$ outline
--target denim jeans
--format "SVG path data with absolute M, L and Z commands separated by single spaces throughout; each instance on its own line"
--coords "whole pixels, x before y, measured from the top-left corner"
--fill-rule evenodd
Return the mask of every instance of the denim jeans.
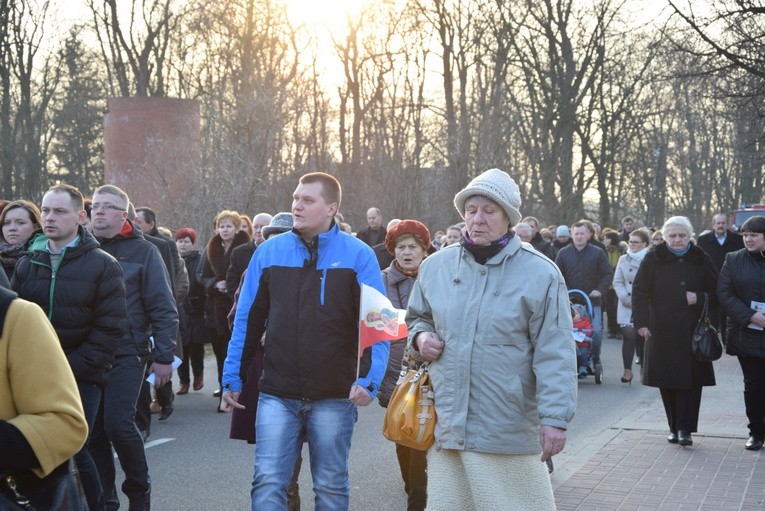
M 348 461 L 352 435 L 357 416 L 356 406 L 347 399 L 327 399 L 308 401 L 278 397 L 270 394 L 260 393 L 256 423 L 257 439 L 255 451 L 255 464 L 252 493 L 252 510 L 265 511 L 287 509 L 287 493 L 304 437 L 308 442 L 315 497 L 315 507 L 316 511 L 349 509 L 350 487 L 348 472 Z
M 117 454 L 126 479 L 122 486 L 122 490 L 131 501 L 142 501 L 150 488 L 150 484 L 143 440 L 135 423 L 135 408 L 140 388 L 144 378 L 145 359 L 136 355 L 115 356 L 112 368 L 102 399 L 89 447 L 98 468 L 106 502 L 107 509 L 117 509 L 119 505 L 115 484 L 115 468 L 112 453 L 112 445 Z
M 592 320 L 593 336 L 593 342 L 591 351 L 594 363 L 598 363 L 600 358 L 602 339 L 602 332 L 603 328 L 602 323 L 602 314 L 601 305 L 593 305 L 593 316 Z
M 105 507 L 104 496 L 97 467 L 86 444 L 74 457 L 84 491 L 90 511 L 103 511 Z M 89 432 L 93 430 L 102 395 L 102 388 L 96 384 L 78 381 L 77 384 Z

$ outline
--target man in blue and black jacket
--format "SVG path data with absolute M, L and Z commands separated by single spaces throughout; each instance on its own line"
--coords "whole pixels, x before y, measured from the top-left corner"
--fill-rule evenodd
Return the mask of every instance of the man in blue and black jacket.
M 261 336 L 265 333 L 263 373 L 259 382 L 260 394 L 256 424 L 255 470 L 252 495 L 252 509 L 286 509 L 288 487 L 303 438 L 309 443 L 317 509 L 348 510 L 350 493 L 348 459 L 353 428 L 357 418 L 357 405 L 365 406 L 372 402 L 385 372 L 390 348 L 388 342 L 378 343 L 364 353 L 361 362 L 360 378 L 356 380 L 360 285 L 364 283 L 384 293 L 379 267 L 372 248 L 338 228 L 334 221 L 341 199 L 341 186 L 335 178 L 324 172 L 303 175 L 293 195 L 292 212 L 295 226 L 292 231 L 269 239 L 259 246 L 249 265 L 240 296 L 223 375 L 223 409 L 241 407 L 237 401 L 249 362 L 261 345 Z

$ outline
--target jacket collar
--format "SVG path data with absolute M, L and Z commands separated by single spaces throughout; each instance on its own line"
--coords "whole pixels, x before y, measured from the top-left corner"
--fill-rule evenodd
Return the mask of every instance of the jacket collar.
M 698 263 L 704 261 L 705 252 L 691 241 L 689 251 L 682 257 L 691 262 Z M 655 248 L 656 255 L 659 260 L 666 261 L 671 261 L 677 258 L 677 256 L 671 252 L 664 242 Z

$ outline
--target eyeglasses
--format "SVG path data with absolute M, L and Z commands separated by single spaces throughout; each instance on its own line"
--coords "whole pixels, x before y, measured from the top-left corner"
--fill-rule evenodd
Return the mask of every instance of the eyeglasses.
M 122 211 L 126 211 L 126 208 L 110 203 L 93 203 L 91 206 L 91 210 L 94 211 L 99 209 L 110 210 Z
M 634 241 L 636 240 L 629 240 L 628 243 L 630 245 L 636 245 L 643 244 L 644 242 L 640 240 Z

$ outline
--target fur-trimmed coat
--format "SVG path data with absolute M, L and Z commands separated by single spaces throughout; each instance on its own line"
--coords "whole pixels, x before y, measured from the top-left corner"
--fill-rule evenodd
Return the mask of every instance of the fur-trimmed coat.
M 249 237 L 245 231 L 238 231 L 235 236 L 231 245 L 228 250 L 224 250 L 222 240 L 219 233 L 212 237 L 207 245 L 201 271 L 201 282 L 204 287 L 208 297 L 212 303 L 214 314 L 215 327 L 219 335 L 227 337 L 230 335 L 227 317 L 233 303 L 228 293 L 221 293 L 215 287 L 215 283 L 222 280 L 226 281 L 226 275 L 230 262 L 232 250 L 237 247 L 250 241 Z

